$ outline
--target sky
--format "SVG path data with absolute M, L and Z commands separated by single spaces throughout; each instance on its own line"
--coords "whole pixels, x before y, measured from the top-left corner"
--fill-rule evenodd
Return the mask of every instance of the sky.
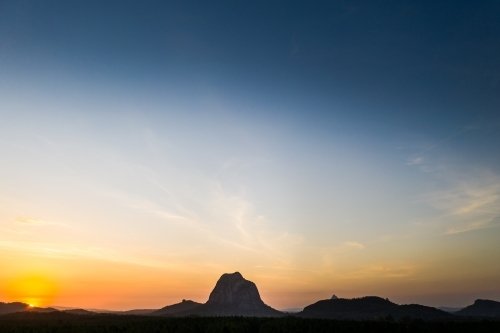
M 61 306 L 118 310 L 161 307 L 189 299 L 204 303 L 221 274 L 238 271 L 257 285 L 264 302 L 278 309 L 304 306 L 335 295 L 346 298 L 376 295 L 400 304 L 417 303 L 432 306 L 465 306 L 480 298 L 500 301 L 500 36 L 500 3 L 496 1 L 173 1 L 6 1 L 0 3 L 0 302 L 20 301 L 40 306 Z

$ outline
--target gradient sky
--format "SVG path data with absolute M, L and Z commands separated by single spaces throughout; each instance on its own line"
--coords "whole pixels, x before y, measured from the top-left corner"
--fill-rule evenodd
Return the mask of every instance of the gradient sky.
M 496 1 L 204 1 L 15 1 L 0 2 L 0 301 L 22 301 L 41 306 L 52 305 L 112 309 L 157 308 L 189 298 L 204 303 L 221 273 L 238 271 L 257 284 L 264 302 L 276 308 L 301 307 L 334 294 L 342 298 L 375 295 L 400 303 L 418 303 L 434 306 L 466 306 L 478 298 L 500 300 L 500 3 Z

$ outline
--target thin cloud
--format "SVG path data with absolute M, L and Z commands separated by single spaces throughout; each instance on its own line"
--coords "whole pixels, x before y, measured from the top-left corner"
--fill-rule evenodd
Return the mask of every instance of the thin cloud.
M 406 164 L 409 165 L 418 165 L 423 163 L 424 162 L 424 158 L 421 156 L 417 156 L 419 157 L 415 157 L 408 159 L 408 160 Z
M 347 241 L 349 242 L 345 242 L 344 244 L 346 247 L 361 250 L 362 250 L 366 247 L 364 245 L 358 242 L 357 242 Z
M 446 231 L 446 234 L 455 234 L 474 230 L 479 229 L 495 227 L 500 226 L 500 217 L 496 217 L 491 219 L 483 221 L 477 221 L 469 224 L 456 227 L 450 228 Z
M 19 217 L 14 221 L 18 224 L 24 225 L 39 226 L 67 226 L 66 224 L 49 221 L 39 219 L 23 217 Z
M 415 274 L 418 268 L 414 265 L 406 264 L 394 264 L 396 263 L 388 265 L 372 265 L 355 270 L 339 274 L 339 277 L 349 279 L 363 279 L 386 278 L 407 278 Z
M 441 218 L 441 222 L 448 225 L 444 234 L 453 234 L 471 231 L 479 229 L 497 226 L 500 219 L 500 177 L 490 173 L 480 173 L 466 179 L 454 179 L 448 182 L 450 183 L 448 190 L 443 190 L 428 194 L 427 199 L 430 205 L 437 209 L 441 210 L 444 214 Z

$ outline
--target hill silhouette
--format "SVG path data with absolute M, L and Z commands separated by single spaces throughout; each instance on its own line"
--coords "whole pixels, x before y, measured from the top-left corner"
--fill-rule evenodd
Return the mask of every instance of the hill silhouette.
M 451 319 L 453 315 L 434 308 L 416 304 L 406 305 L 399 305 L 382 298 L 373 296 L 352 299 L 332 299 L 322 300 L 305 307 L 303 311 L 296 315 L 304 318 L 320 318 L 337 319 L 360 320 L 367 320 L 381 318 L 385 318 L 390 316 L 394 319 L 399 319 L 406 317 L 419 318 L 428 320 Z
M 164 307 L 149 314 L 154 315 L 173 315 L 180 312 L 192 310 L 202 305 L 202 303 L 198 303 L 190 300 L 182 300 L 182 302 L 167 306 Z
M 17 302 L 10 303 L 6 303 L 0 302 L 0 314 L 5 314 L 19 312 L 28 310 L 29 307 L 28 304 Z
M 63 310 L 60 312 L 66 313 L 80 315 L 86 315 L 97 314 L 94 312 L 83 309 L 69 309 L 67 310 Z
M 58 311 L 57 309 L 51 308 L 46 308 L 32 307 L 25 303 L 17 302 L 10 303 L 6 303 L 0 302 L 0 315 L 26 311 L 35 312 L 49 312 Z
M 176 315 L 183 316 L 193 315 L 206 316 L 246 316 L 269 317 L 274 317 L 283 316 L 283 313 L 268 306 L 261 300 L 260 295 L 256 286 L 253 282 L 247 280 L 238 272 L 230 274 L 224 274 L 220 277 L 211 293 L 207 302 L 193 309 L 177 313 Z
M 478 299 L 472 305 L 468 306 L 463 309 L 454 313 L 457 315 L 465 316 L 484 317 L 495 317 L 500 316 L 500 302 L 489 300 L 484 300 Z

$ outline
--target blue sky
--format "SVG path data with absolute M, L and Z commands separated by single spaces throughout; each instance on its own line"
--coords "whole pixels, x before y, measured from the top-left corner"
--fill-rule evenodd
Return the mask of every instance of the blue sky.
M 500 189 L 500 90 L 500 5 L 495 1 L 411 2 L 240 2 L 93 2 L 9 1 L 0 5 L 0 153 L 4 157 L 0 169 L 0 246 L 4 249 L 0 261 L 13 267 L 0 275 L 6 286 L 34 283 L 48 294 L 37 298 L 10 287 L 0 291 L 2 298 L 50 304 L 116 308 L 157 307 L 189 297 L 202 302 L 220 273 L 238 270 L 256 283 L 269 304 L 278 308 L 300 306 L 329 296 L 352 297 L 374 294 L 404 302 L 454 306 L 470 304 L 475 298 L 499 299 L 499 259 Z M 117 287 L 109 289 L 99 273 L 104 265 Z M 139 280 L 123 279 L 122 271 L 135 272 Z M 92 291 L 81 287 L 83 281 L 92 281 Z M 142 291 L 126 292 L 131 286 Z

